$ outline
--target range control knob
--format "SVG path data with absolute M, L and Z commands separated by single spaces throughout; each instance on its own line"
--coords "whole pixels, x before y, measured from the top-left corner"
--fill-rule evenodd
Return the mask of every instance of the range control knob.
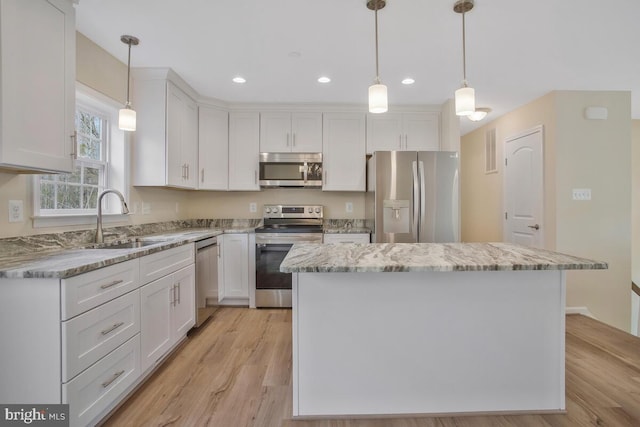
M 316 207 L 315 209 L 315 213 L 319 214 L 321 210 L 320 207 Z
M 271 213 L 271 208 L 267 207 L 264 208 L 266 209 L 264 209 L 267 214 Z
M 278 207 L 273 207 L 272 209 L 272 213 L 278 213 L 279 209 Z
M 313 208 L 311 207 L 308 208 L 308 213 L 313 213 Z

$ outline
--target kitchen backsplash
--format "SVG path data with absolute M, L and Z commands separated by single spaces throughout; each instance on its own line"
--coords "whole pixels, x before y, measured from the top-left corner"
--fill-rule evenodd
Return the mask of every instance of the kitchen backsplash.
M 37 251 L 50 251 L 82 246 L 94 242 L 95 234 L 95 228 L 86 230 L 23 236 L 4 238 L 0 239 L 0 257 L 21 255 Z M 142 224 L 105 228 L 104 232 L 105 242 L 123 239 L 135 236 L 154 234 L 185 228 L 213 228 L 220 229 L 243 228 L 255 228 L 261 224 L 262 219 L 192 219 Z
M 235 230 L 252 229 L 262 225 L 262 218 L 257 219 L 201 219 L 179 220 L 104 228 L 104 237 L 107 242 L 125 239 L 135 236 L 164 233 L 169 231 L 187 228 L 211 228 L 224 230 L 237 229 Z M 95 238 L 95 228 L 86 230 L 70 231 L 56 233 L 20 236 L 16 237 L 0 238 L 0 258 L 10 256 L 17 256 L 34 252 L 51 251 L 79 247 L 93 243 Z M 324 219 L 324 228 L 329 229 L 360 230 L 368 233 L 367 229 L 371 228 L 364 219 Z

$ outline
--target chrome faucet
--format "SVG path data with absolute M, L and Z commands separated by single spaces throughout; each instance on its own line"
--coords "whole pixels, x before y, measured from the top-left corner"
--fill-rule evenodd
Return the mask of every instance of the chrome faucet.
M 113 193 L 117 195 L 120 200 L 122 207 L 122 213 L 126 214 L 130 212 L 122 194 L 118 190 L 112 189 L 105 189 L 99 196 L 97 202 L 97 207 L 98 211 L 97 216 L 97 226 L 95 238 L 95 243 L 103 243 L 102 216 L 102 200 L 105 195 L 109 193 Z

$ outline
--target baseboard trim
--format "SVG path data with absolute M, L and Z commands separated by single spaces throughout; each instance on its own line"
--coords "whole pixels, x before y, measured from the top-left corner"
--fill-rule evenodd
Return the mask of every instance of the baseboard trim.
M 580 314 L 595 319 L 597 319 L 589 310 L 587 307 L 566 307 L 565 309 L 565 313 L 568 314 Z

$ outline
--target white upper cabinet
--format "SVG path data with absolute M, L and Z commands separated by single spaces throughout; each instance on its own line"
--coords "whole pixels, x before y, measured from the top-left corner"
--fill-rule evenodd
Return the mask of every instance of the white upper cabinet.
M 323 191 L 365 191 L 366 178 L 365 113 L 324 113 L 323 125 Z
M 255 112 L 230 112 L 229 117 L 229 184 L 228 189 L 234 191 L 259 191 L 259 150 L 260 122 L 259 113 Z
M 436 151 L 440 149 L 439 112 L 425 112 L 421 113 L 401 113 L 367 114 L 367 153 L 371 154 L 375 151 L 387 151 L 391 150 L 406 151 Z
M 313 152 L 317 153 L 322 151 L 322 113 L 299 113 L 277 112 L 265 112 L 260 114 L 260 152 Z
M 137 128 L 133 145 L 134 163 L 132 170 L 132 183 L 136 186 L 166 186 L 192 189 L 196 188 L 198 177 L 198 112 L 196 103 L 187 93 L 171 80 L 182 80 L 169 69 L 138 69 L 133 71 L 134 78 L 133 91 L 133 106 L 137 113 Z M 186 87 L 186 82 L 180 84 Z
M 198 140 L 199 152 L 199 162 L 198 189 L 207 190 L 228 190 L 229 156 L 229 113 L 225 111 L 211 107 L 201 105 L 199 108 L 199 136 Z
M 0 169 L 4 171 L 25 172 L 71 172 L 74 166 L 72 157 L 75 153 L 74 128 L 75 100 L 75 11 L 71 0 L 1 0 L 0 8 Z

